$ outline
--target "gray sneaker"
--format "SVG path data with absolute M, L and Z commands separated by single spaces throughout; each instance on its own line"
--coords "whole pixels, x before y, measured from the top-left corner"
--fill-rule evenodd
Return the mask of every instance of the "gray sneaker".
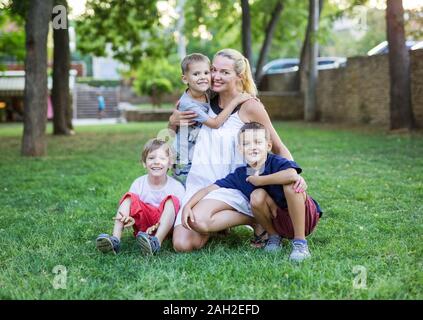
M 120 241 L 117 237 L 108 235 L 109 234 L 101 234 L 97 237 L 96 242 L 96 248 L 100 251 L 104 253 L 112 252 L 115 254 L 119 253 L 120 247 Z
M 274 252 L 279 250 L 281 246 L 281 240 L 282 240 L 281 236 L 277 235 L 271 235 L 269 236 L 265 246 L 264 245 L 264 250 L 268 252 Z
M 136 239 L 139 246 L 142 254 L 148 255 L 152 255 L 157 253 L 158 252 L 159 252 L 161 246 L 157 237 L 149 235 L 145 232 L 139 231 L 137 234 Z
M 311 257 L 311 255 L 309 251 L 307 242 L 306 242 L 295 240 L 292 241 L 292 246 L 293 248 L 289 258 L 289 260 L 296 262 L 300 262 L 307 258 Z

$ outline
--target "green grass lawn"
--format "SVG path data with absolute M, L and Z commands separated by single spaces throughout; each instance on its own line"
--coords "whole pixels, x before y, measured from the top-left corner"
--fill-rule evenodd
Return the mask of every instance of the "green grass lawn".
M 275 126 L 297 161 L 303 167 L 310 194 L 319 201 L 325 213 L 316 230 L 308 239 L 313 258 L 297 266 L 288 261 L 290 248 L 286 243 L 281 253 L 269 254 L 249 247 L 250 231 L 244 227 L 238 227 L 226 238 L 214 237 L 202 251 L 186 254 L 175 254 L 169 240 L 159 255 L 147 258 L 140 256 L 131 232 L 124 232 L 122 252 L 117 256 L 101 254 L 95 250 L 95 237 L 102 232 L 111 232 L 117 202 L 134 179 L 145 172 L 138 162 L 140 150 L 144 142 L 164 127 L 164 123 L 136 123 L 107 126 L 77 127 L 75 137 L 48 137 L 48 156 L 40 159 L 23 158 L 19 156 L 22 125 L 0 125 L 0 244 L 0 299 L 423 299 L 422 245 L 423 223 L 423 138 L 421 133 L 413 135 L 389 135 L 379 130 L 341 129 L 330 126 L 276 122 Z M 56 266 L 64 266 L 66 270 L 66 284 L 54 272 Z M 53 285 L 66 285 L 65 289 L 55 289 Z

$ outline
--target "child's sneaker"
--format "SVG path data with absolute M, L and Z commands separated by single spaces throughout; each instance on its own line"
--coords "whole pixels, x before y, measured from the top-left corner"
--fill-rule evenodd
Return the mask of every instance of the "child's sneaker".
M 146 255 L 152 255 L 156 253 L 160 250 L 160 244 L 158 238 L 154 236 L 149 235 L 145 232 L 139 231 L 136 237 L 138 243 L 140 247 L 142 253 Z
M 117 237 L 108 235 L 109 234 L 101 234 L 97 237 L 96 242 L 96 248 L 100 251 L 104 253 L 112 252 L 115 254 L 119 253 L 120 247 L 120 241 Z
M 311 257 L 311 255 L 308 248 L 307 240 L 295 239 L 293 240 L 292 241 L 292 245 L 293 249 L 289 258 L 292 261 L 296 262 L 300 262 L 307 258 Z
M 264 250 L 268 252 L 274 252 L 279 250 L 281 246 L 281 236 L 280 236 L 276 234 L 274 235 L 269 235 L 268 239 L 265 246 L 264 245 Z

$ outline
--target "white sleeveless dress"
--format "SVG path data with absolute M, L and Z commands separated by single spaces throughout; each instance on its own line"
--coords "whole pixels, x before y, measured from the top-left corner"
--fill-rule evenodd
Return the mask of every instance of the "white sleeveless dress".
M 196 141 L 191 168 L 188 174 L 186 182 L 186 190 L 185 195 L 181 202 L 180 210 L 175 221 L 175 226 L 181 224 L 182 209 L 192 196 L 199 190 L 212 184 L 217 180 L 225 177 L 237 168 L 246 164 L 237 149 L 237 136 L 240 129 L 244 124 L 239 117 L 238 112 L 234 112 L 220 128 L 216 129 L 212 129 L 203 124 Z M 223 201 L 236 210 L 249 216 L 253 216 L 248 199 L 238 190 L 232 189 L 220 188 L 208 194 L 204 199 L 211 199 Z M 216 115 L 210 107 L 208 114 L 212 117 L 216 117 Z

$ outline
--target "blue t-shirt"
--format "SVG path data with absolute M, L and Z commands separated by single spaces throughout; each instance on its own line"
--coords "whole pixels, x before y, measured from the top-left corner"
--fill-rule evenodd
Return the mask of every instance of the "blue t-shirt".
M 246 180 L 249 175 L 248 171 L 252 169 L 248 165 L 237 168 L 234 172 L 226 176 L 225 178 L 217 180 L 214 184 L 218 185 L 219 187 L 240 190 L 249 200 L 251 195 L 251 194 L 255 189 L 260 188 L 264 189 L 280 208 L 287 208 L 287 204 L 282 185 L 269 185 L 258 187 L 255 186 Z M 296 170 L 299 175 L 303 171 L 296 162 L 284 158 L 278 155 L 268 153 L 267 160 L 266 160 L 263 171 L 260 176 L 272 174 L 280 171 L 289 169 L 291 168 Z M 317 209 L 321 216 L 322 211 L 318 203 L 313 199 Z
M 101 109 L 105 109 L 105 100 L 103 96 L 99 96 L 97 97 L 98 103 L 98 108 Z

